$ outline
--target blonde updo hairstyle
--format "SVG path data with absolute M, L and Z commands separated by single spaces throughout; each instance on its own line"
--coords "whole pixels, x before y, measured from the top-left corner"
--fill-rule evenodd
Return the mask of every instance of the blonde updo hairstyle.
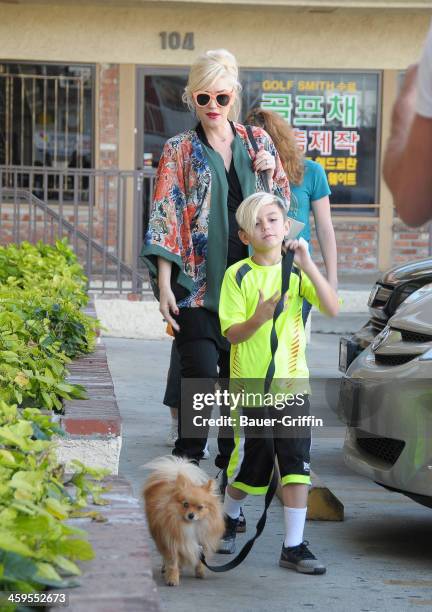
M 229 113 L 228 118 L 233 121 L 237 121 L 240 113 L 241 105 L 240 95 L 241 87 L 237 62 L 233 54 L 224 49 L 218 49 L 216 50 L 210 50 L 198 57 L 192 65 L 190 69 L 188 81 L 183 94 L 182 100 L 192 112 L 195 108 L 192 94 L 197 91 L 206 91 L 220 78 L 228 79 L 229 87 L 233 89 L 235 93 L 235 99 Z

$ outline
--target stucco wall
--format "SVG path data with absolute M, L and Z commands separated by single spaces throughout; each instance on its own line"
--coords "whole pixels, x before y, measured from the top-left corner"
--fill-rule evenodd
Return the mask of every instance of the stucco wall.
M 356 10 L 340 11 L 328 14 L 310 13 L 279 7 L 234 7 L 171 5 L 134 7 L 25 5 L 0 4 L 0 59 L 13 59 L 49 61 L 186 65 L 200 52 L 208 48 L 227 47 L 236 54 L 240 64 L 244 66 L 264 66 L 301 68 L 398 69 L 405 67 L 417 58 L 431 17 L 424 12 Z M 194 51 L 180 50 L 161 50 L 159 33 L 161 31 L 195 32 L 195 47 Z

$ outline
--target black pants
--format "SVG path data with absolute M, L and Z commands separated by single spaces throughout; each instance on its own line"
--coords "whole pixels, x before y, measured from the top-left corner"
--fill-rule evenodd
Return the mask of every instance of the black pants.
M 163 404 L 171 408 L 179 409 L 181 400 L 181 382 L 180 363 L 180 359 L 175 340 L 173 340 L 171 348 L 170 361 L 167 377 L 165 394 L 164 395 Z
M 205 338 L 200 338 L 178 344 L 175 348 L 176 341 L 174 341 L 172 350 L 177 352 L 180 364 L 180 378 L 207 379 L 204 391 L 210 393 L 214 393 L 214 386 L 218 379 L 229 379 L 229 351 L 221 350 L 213 340 Z M 202 458 L 208 435 L 208 428 L 202 428 L 202 437 L 187 437 L 184 432 L 181 424 L 190 423 L 195 413 L 192 404 L 193 385 L 186 384 L 180 401 L 176 402 L 179 409 L 179 435 L 172 454 L 182 456 L 198 461 Z M 223 470 L 227 467 L 231 453 L 234 447 L 234 439 L 232 427 L 219 428 L 218 439 L 218 454 L 215 460 L 216 466 Z M 171 392 L 167 387 L 165 398 L 174 401 L 174 378 L 169 376 L 172 386 Z M 207 417 L 211 415 L 212 407 L 207 407 L 200 411 L 201 415 Z M 221 415 L 229 414 L 229 408 L 221 408 Z M 171 373 L 175 371 L 175 366 L 171 369 L 174 354 L 172 352 L 170 367 Z M 200 385 L 200 392 L 204 387 Z M 178 383 L 175 388 L 179 389 Z

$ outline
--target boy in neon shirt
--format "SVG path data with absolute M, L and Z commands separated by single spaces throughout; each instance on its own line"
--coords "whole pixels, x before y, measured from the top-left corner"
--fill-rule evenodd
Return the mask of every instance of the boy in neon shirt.
M 244 200 L 235 214 L 240 228 L 239 235 L 244 243 L 252 246 L 254 255 L 227 268 L 221 290 L 219 312 L 222 332 L 231 343 L 230 372 L 231 381 L 251 379 L 264 381 L 272 358 L 270 339 L 274 312 L 280 299 L 282 271 L 281 247 L 289 230 L 289 221 L 283 201 L 273 194 L 257 193 Z M 301 239 L 289 241 L 286 246 L 295 252 L 289 287 L 275 324 L 278 341 L 278 347 L 274 357 L 273 389 L 305 390 L 303 414 L 308 414 L 308 371 L 305 354 L 306 341 L 302 317 L 302 302 L 304 297 L 328 316 L 336 316 L 339 307 L 336 293 L 311 260 L 306 242 Z M 285 437 L 277 427 L 272 432 L 274 448 L 278 460 L 283 490 L 285 533 L 279 565 L 310 574 L 323 574 L 326 569 L 310 551 L 303 537 L 307 506 L 308 486 L 310 482 L 310 427 L 303 427 L 301 437 Z M 237 431 L 234 448 L 227 471 L 228 481 L 224 503 L 226 530 L 218 552 L 232 554 L 235 550 L 236 528 L 242 502 L 247 494 L 266 494 L 275 460 L 265 439 L 240 436 Z M 248 414 L 255 416 L 252 408 Z

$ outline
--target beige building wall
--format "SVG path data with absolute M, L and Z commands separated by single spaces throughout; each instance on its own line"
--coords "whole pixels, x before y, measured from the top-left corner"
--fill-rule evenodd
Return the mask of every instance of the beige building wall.
M 431 16 L 424 11 L 338 9 L 330 13 L 274 6 L 264 7 L 228 6 L 152 3 L 124 8 L 102 5 L 20 5 L 0 3 L 0 59 L 79 62 L 167 65 L 187 65 L 195 55 L 209 48 L 227 47 L 236 55 L 240 64 L 246 67 L 265 67 L 365 69 L 401 69 L 417 59 Z M 159 33 L 161 31 L 195 32 L 195 50 L 162 50 Z

